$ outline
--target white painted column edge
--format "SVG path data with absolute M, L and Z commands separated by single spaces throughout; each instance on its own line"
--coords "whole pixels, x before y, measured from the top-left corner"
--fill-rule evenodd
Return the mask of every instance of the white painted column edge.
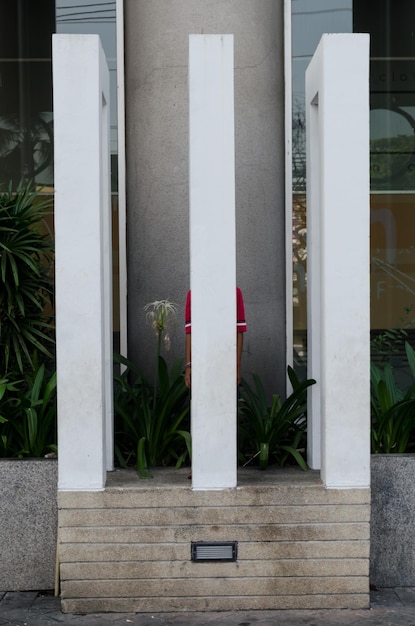
M 292 226 L 293 209 L 292 196 L 293 192 L 292 175 L 292 33 L 291 0 L 284 0 L 284 50 L 285 122 L 284 126 L 285 134 L 285 243 L 286 249 L 285 253 L 286 265 L 286 288 L 285 292 L 286 302 L 286 365 L 293 366 L 294 357 L 293 352 L 293 335 L 294 331 L 293 320 L 293 269 Z M 286 377 L 286 386 L 287 394 L 291 393 L 292 389 L 288 376 Z
M 126 203 L 126 149 L 125 126 L 125 64 L 124 57 L 125 53 L 124 46 L 124 0 L 116 0 L 116 28 L 117 50 L 117 109 L 118 131 L 118 216 L 119 238 L 119 292 L 120 312 L 120 354 L 127 358 L 128 352 L 128 331 L 127 308 L 128 287 L 127 276 L 127 226 Z
M 320 293 L 321 289 L 320 248 L 319 238 L 320 234 L 320 201 L 319 197 L 320 185 L 320 139 L 318 125 L 319 121 L 318 112 L 319 69 L 320 65 L 320 50 L 318 47 L 307 68 L 305 77 L 306 149 L 306 166 L 307 176 L 306 180 L 307 208 L 307 372 L 309 378 L 314 378 L 317 382 L 308 391 L 307 461 L 311 469 L 321 470 L 321 357 L 320 334 Z

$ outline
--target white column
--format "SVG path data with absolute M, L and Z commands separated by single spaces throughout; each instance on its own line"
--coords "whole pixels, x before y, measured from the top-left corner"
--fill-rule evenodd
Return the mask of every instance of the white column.
M 235 273 L 235 175 L 234 150 L 233 42 L 233 35 L 191 35 L 189 39 L 190 180 L 190 249 L 192 304 L 192 472 L 194 489 L 217 489 L 235 487 L 237 482 L 236 406 L 236 296 Z
M 105 486 L 106 469 L 112 469 L 112 423 L 113 419 L 112 394 L 111 217 L 109 163 L 109 76 L 105 58 L 98 35 L 53 35 L 54 126 L 55 142 L 55 231 L 56 253 L 56 334 L 57 346 L 59 490 L 99 490 Z
M 367 487 L 370 483 L 370 369 L 369 252 L 369 36 L 365 34 L 324 35 L 306 72 L 308 256 L 309 348 L 309 376 L 317 378 L 317 385 L 310 390 L 309 415 L 310 462 L 313 468 L 321 467 L 322 478 L 327 487 Z
M 284 103 L 285 164 L 285 272 L 286 276 L 285 297 L 286 341 L 286 364 L 293 367 L 294 350 L 293 289 L 293 199 L 292 152 L 292 11 L 291 0 L 284 0 L 284 82 L 285 86 Z M 292 387 L 287 374 L 286 379 L 286 387 L 287 395 L 292 392 Z
M 126 196 L 126 145 L 125 122 L 125 59 L 124 22 L 124 0 L 116 0 L 116 29 L 117 57 L 116 61 L 117 71 L 117 100 L 118 148 L 118 220 L 119 242 L 119 297 L 120 305 L 119 309 L 120 321 L 120 354 L 127 358 L 128 346 L 127 303 L 127 219 Z

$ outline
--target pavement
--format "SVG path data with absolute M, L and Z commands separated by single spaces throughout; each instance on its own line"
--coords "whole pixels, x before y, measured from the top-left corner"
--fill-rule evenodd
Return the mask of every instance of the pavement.
M 246 612 L 166 613 L 143 614 L 109 613 L 81 615 L 63 614 L 60 610 L 60 598 L 47 593 L 35 592 L 0 592 L 0 626 L 48 626 L 60 624 L 71 626 L 107 626 L 114 624 L 119 626 L 130 624 L 137 626 L 167 626 L 171 625 L 188 626 L 352 626 L 415 626 L 415 587 L 401 587 L 390 589 L 377 589 L 371 591 L 371 608 L 364 610 L 306 610 L 252 611 Z

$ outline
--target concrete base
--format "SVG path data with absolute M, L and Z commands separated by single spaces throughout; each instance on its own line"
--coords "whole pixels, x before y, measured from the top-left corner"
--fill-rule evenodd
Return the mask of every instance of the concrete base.
M 62 610 L 67 613 L 212 611 L 284 609 L 369 608 L 369 536 L 370 494 L 368 489 L 325 489 L 318 472 L 273 468 L 264 472 L 251 468 L 238 471 L 238 488 L 218 491 L 193 491 L 185 469 L 157 468 L 154 480 L 140 480 L 134 471 L 119 471 L 109 474 L 104 492 L 62 492 L 58 494 Z M 238 555 L 236 562 L 191 562 L 191 541 L 237 541 Z
M 415 455 L 407 454 L 399 455 L 372 455 L 371 462 L 371 478 L 372 486 L 370 580 L 372 584 L 383 587 L 410 586 L 415 586 L 415 520 Z
M 29 459 L 25 460 L 11 459 L 0 461 L 0 552 L 1 556 L 0 579 L 0 590 L 5 591 L 43 590 L 54 588 L 57 520 L 57 461 L 44 459 Z
M 57 515 L 56 497 L 57 481 L 57 461 L 41 459 L 18 460 L 0 460 L 0 545 L 2 566 L 0 570 L 0 589 L 4 591 L 40 589 L 54 588 Z M 372 474 L 370 557 L 370 580 L 372 584 L 384 587 L 415 586 L 415 555 L 413 549 L 415 542 L 415 485 L 413 480 L 415 455 L 373 455 L 371 460 Z M 111 474 L 106 491 L 96 496 L 108 502 L 118 494 L 131 501 L 143 495 L 143 506 L 152 493 L 160 497 L 160 491 L 171 491 L 173 499 L 184 491 L 187 503 L 194 499 L 185 472 L 166 468 L 156 471 L 155 480 L 139 481 L 134 472 L 115 472 Z M 251 469 L 238 477 L 240 488 L 226 493 L 235 494 L 246 488 L 250 491 L 257 487 L 257 498 L 263 498 L 273 485 L 273 502 L 280 498 L 280 515 L 293 479 L 295 484 L 294 493 L 316 494 L 316 488 L 329 495 L 320 484 L 315 472 L 305 473 L 285 470 L 261 472 Z M 302 549 L 302 568 L 307 554 L 311 556 L 310 550 L 317 550 L 323 565 L 327 553 L 319 550 L 335 544 L 329 543 L 315 543 L 324 526 L 306 524 L 291 530 L 292 545 Z M 284 527 L 278 525 L 277 508 L 273 526 L 283 543 L 268 544 L 280 554 L 280 567 L 287 547 L 284 542 L 289 540 L 291 526 L 286 528 L 288 535 L 283 539 Z M 355 549 L 363 539 L 368 546 L 364 536 L 367 523 L 350 526 L 350 531 L 359 531 L 359 537 L 350 535 L 347 539 L 353 540 L 345 546 Z M 187 541 L 194 535 L 199 539 L 206 539 L 205 535 L 197 535 L 198 527 L 189 521 L 189 528 L 182 530 Z M 133 530 L 129 529 L 122 529 L 116 538 L 120 549 Z M 77 530 L 79 543 L 88 543 L 92 529 Z M 61 494 L 61 501 L 70 500 L 72 509 L 76 498 L 85 498 L 85 494 Z M 263 517 L 254 533 L 261 534 L 268 528 Z M 258 511 L 258 501 L 252 492 L 250 496 L 255 499 L 253 513 Z M 325 526 L 326 531 L 332 533 L 337 526 Z M 190 548 L 182 545 L 186 551 L 185 560 L 189 558 Z M 109 534 L 109 529 L 100 529 L 98 534 Z M 63 537 L 76 531 L 65 529 Z M 234 532 L 222 535 L 234 539 Z M 219 494 L 212 494 L 212 504 Z M 304 539 L 312 539 L 308 546 Z M 319 506 L 321 516 L 325 509 Z M 345 548 L 341 540 L 338 547 Z M 300 602 L 307 601 L 303 595 Z

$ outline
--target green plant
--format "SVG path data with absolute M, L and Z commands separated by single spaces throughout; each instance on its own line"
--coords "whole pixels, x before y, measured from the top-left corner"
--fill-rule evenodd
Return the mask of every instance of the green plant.
M 239 405 L 239 413 L 242 419 L 240 425 L 245 443 L 250 441 L 253 446 L 252 459 L 259 456 L 259 465 L 261 469 L 265 469 L 272 458 L 282 466 L 290 455 L 300 467 L 307 470 L 307 465 L 299 449 L 305 444 L 306 430 L 307 388 L 316 382 L 312 379 L 300 381 L 292 368 L 288 366 L 288 374 L 293 390 L 284 403 L 278 394 L 273 394 L 271 406 L 269 405 L 262 383 L 258 375 L 253 374 L 254 390 L 250 386 L 245 379 L 241 381 L 241 389 L 242 395 Z
M 47 372 L 44 362 L 38 366 L 35 358 L 35 371 L 28 370 L 23 379 L 13 380 L 6 378 L 0 379 L 0 457 L 40 457 L 52 451 L 56 452 L 56 427 L 56 372 Z
M 14 433 L 12 425 L 14 416 L 16 412 L 13 401 L 10 401 L 11 395 L 19 392 L 18 385 L 23 381 L 19 380 L 13 380 L 5 377 L 0 380 L 0 457 L 13 457 L 18 446 L 14 446 Z
M 115 355 L 115 362 L 125 367 L 124 372 L 114 377 L 115 444 L 115 454 L 120 465 L 124 467 L 135 461 L 140 477 L 152 477 L 149 471 L 150 467 L 175 463 L 176 467 L 180 467 L 186 459 L 190 446 L 190 433 L 181 427 L 189 414 L 188 391 L 184 384 L 181 360 L 174 362 L 170 375 L 164 357 L 158 356 L 157 385 L 150 385 L 134 364 L 121 356 Z
M 13 193 L 11 182 L 7 191 L 0 194 L 0 449 L 0 456 L 7 457 L 41 456 L 52 450 L 56 451 L 56 375 L 54 371 L 54 330 L 52 321 L 53 274 L 52 269 L 53 243 L 44 226 L 44 218 L 50 211 L 50 200 L 41 197 L 32 184 L 22 185 Z
M 51 271 L 52 255 L 52 240 L 43 231 L 43 219 L 49 211 L 49 200 L 42 199 L 32 185 L 22 186 L 14 193 L 10 184 L 7 192 L 0 194 L 0 374 L 16 370 L 23 373 L 27 367 L 33 368 L 32 354 L 34 349 L 48 357 L 52 357 L 51 349 L 54 343 L 54 336 L 50 316 L 45 312 L 51 303 L 53 288 L 53 276 Z
M 166 350 L 170 351 L 170 340 L 169 327 L 170 323 L 175 321 L 177 313 L 177 305 L 167 300 L 161 300 L 148 303 L 144 308 L 147 320 L 151 325 L 154 333 L 157 339 L 155 375 L 154 380 L 154 400 L 157 396 L 157 389 L 159 382 L 159 368 L 158 363 L 161 352 L 162 342 Z
M 373 453 L 404 453 L 408 450 L 415 433 L 415 352 L 407 341 L 405 344 L 405 350 L 412 378 L 412 381 L 405 392 L 401 390 L 396 381 L 394 370 L 391 363 L 385 362 L 382 369 L 371 362 L 371 405 L 372 413 L 371 436 L 371 448 Z

